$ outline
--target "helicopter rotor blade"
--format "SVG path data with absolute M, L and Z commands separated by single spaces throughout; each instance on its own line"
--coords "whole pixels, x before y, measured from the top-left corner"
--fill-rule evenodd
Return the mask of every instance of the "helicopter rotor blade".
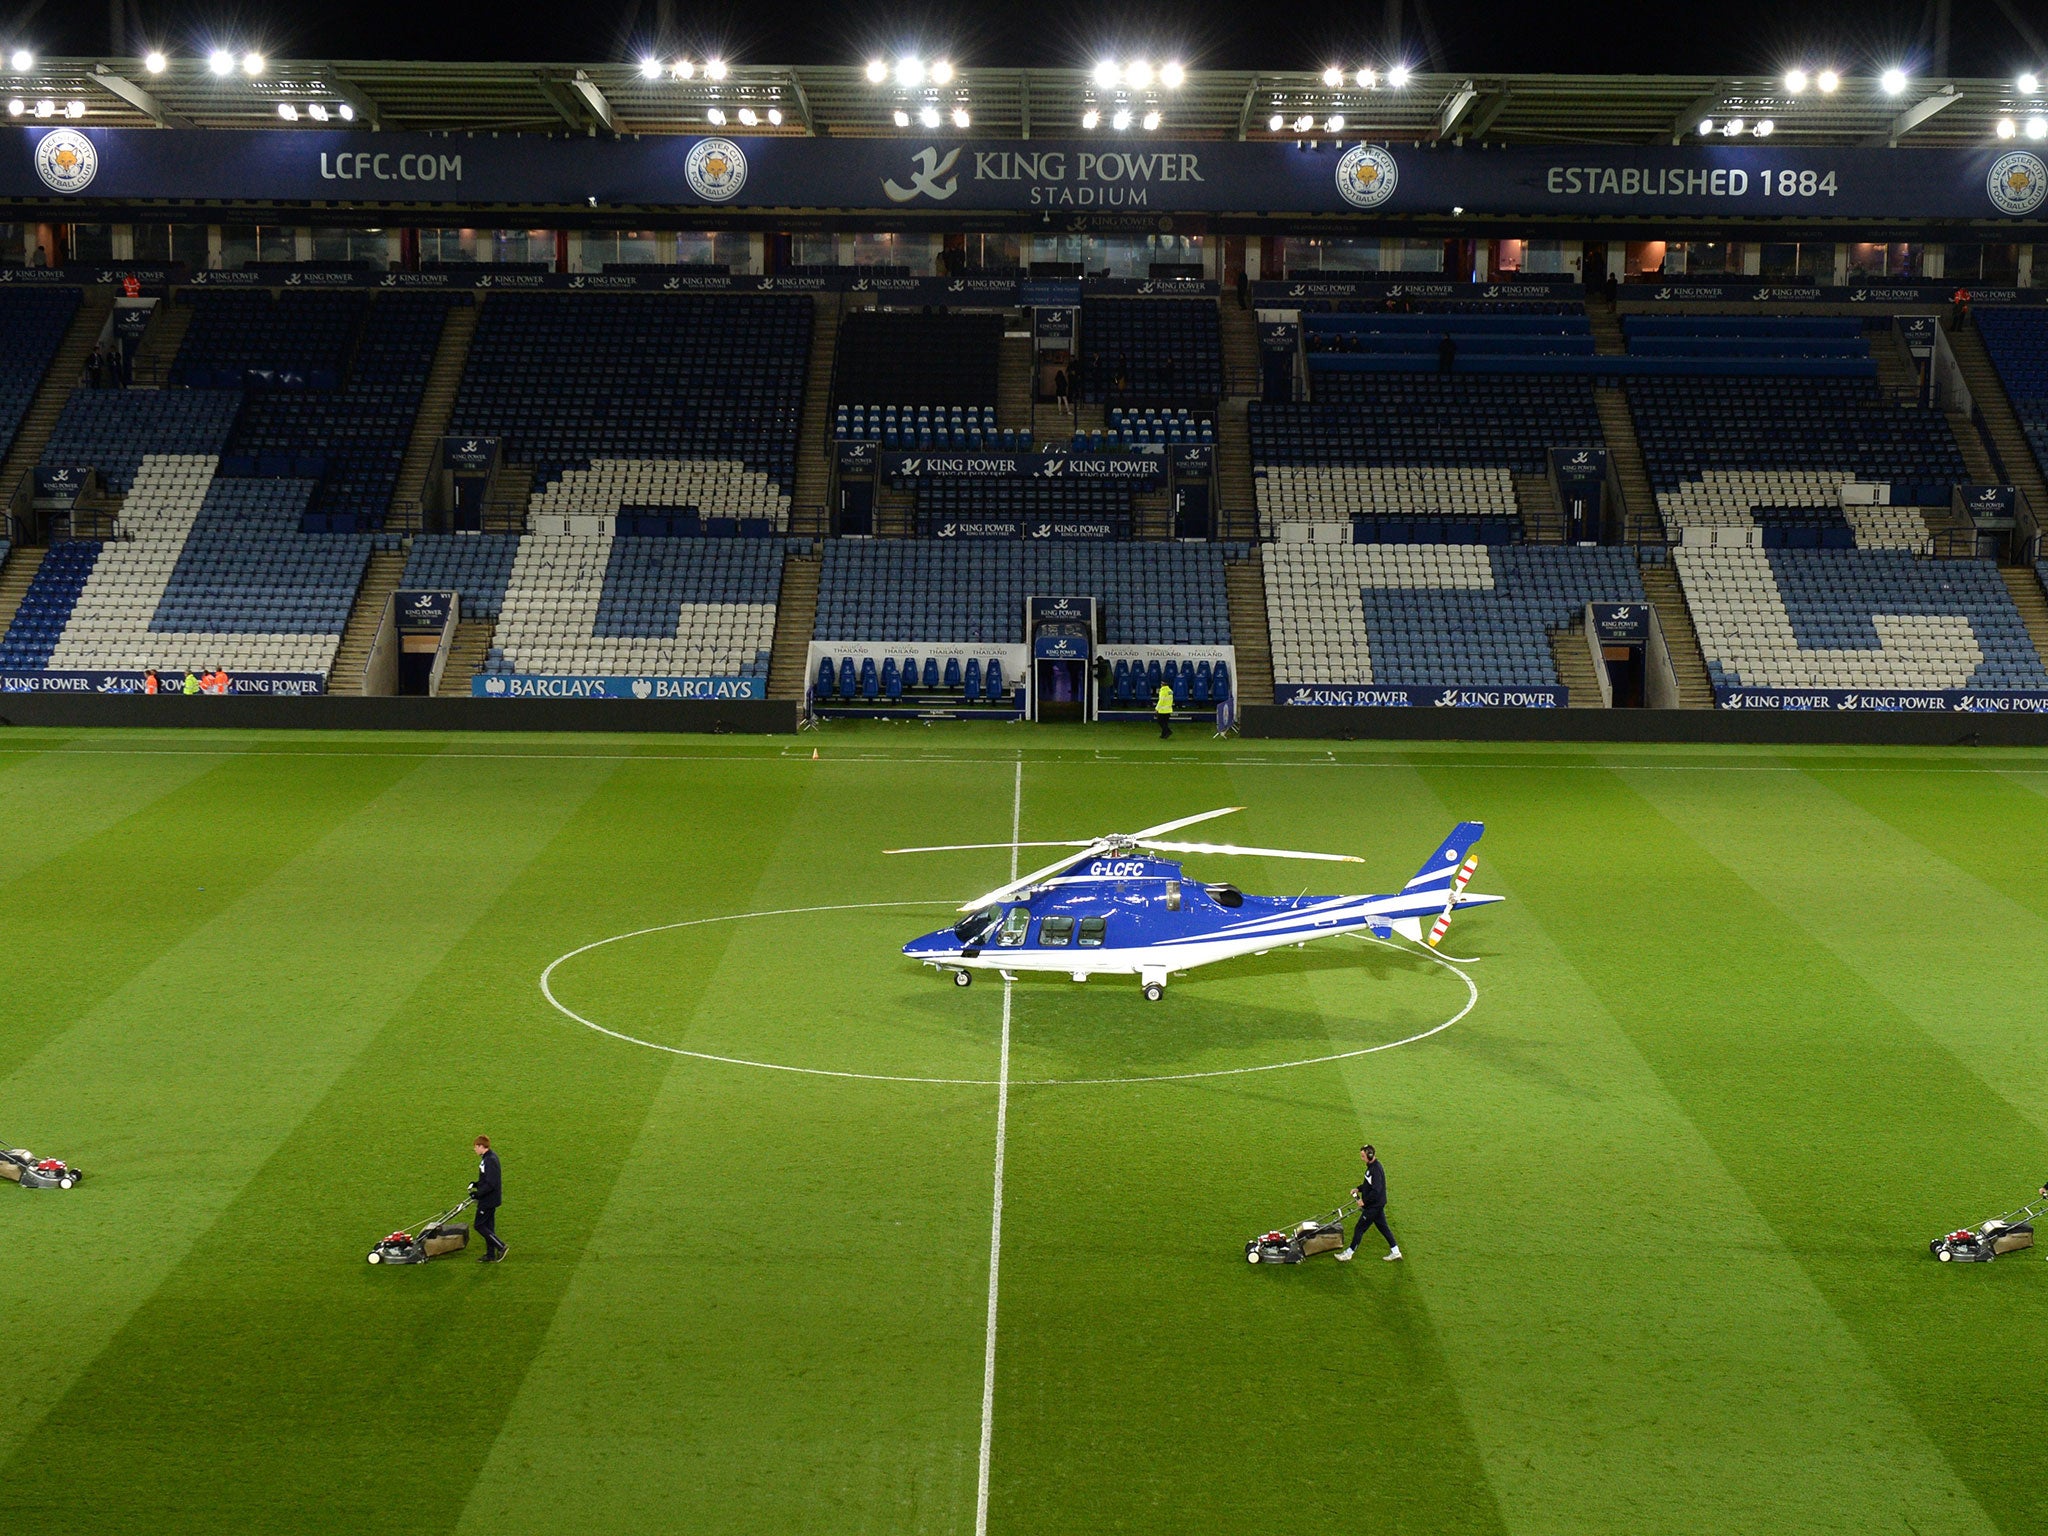
M 1140 842 L 1139 846 L 1158 851 L 1205 854 L 1239 855 L 1334 862 L 1363 863 L 1363 858 L 1351 855 L 1252 847 L 1224 844 L 1173 842 L 1146 839 Z
M 1127 835 L 1128 840 L 1135 842 L 1155 837 L 1219 817 L 1241 811 L 1244 807 L 1225 807 L 1167 822 Z
M 991 903 L 1003 901 L 1030 888 L 1040 881 L 1113 846 L 1109 839 L 1098 839 L 1081 847 L 1080 851 L 1067 854 L 1042 868 L 1019 877 L 961 906 L 958 910 L 964 913 L 971 912 Z
M 916 854 L 951 851 L 1001 850 L 1013 848 L 1036 847 L 1084 848 L 1091 846 L 1091 842 L 1084 840 L 1062 840 L 1058 841 L 1043 841 L 1001 842 L 963 845 L 938 845 L 887 849 L 882 851 L 886 854 Z

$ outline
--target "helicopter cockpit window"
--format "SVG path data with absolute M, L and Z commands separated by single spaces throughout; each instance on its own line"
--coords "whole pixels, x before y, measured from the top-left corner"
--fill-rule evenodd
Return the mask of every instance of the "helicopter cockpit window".
M 1102 917 L 1086 917 L 1079 920 L 1078 929 L 1078 947 L 1103 947 L 1105 939 L 1106 919 Z
M 1166 881 L 1166 907 L 1168 911 L 1179 911 L 1181 907 L 1181 886 L 1179 880 Z
M 953 926 L 956 938 L 964 947 L 984 943 L 1001 916 L 1002 910 L 999 906 L 989 905 L 963 917 Z
M 1031 913 L 1028 906 L 1020 904 L 1010 908 L 1003 919 L 997 940 L 999 947 L 1019 947 L 1024 944 L 1029 926 Z
M 1070 944 L 1076 922 L 1072 917 L 1058 916 L 1049 916 L 1041 920 L 1038 941 L 1041 947 L 1064 947 Z
M 1232 885 L 1225 883 L 1217 883 L 1204 886 L 1208 894 L 1222 908 L 1241 908 L 1244 899 L 1242 892 Z

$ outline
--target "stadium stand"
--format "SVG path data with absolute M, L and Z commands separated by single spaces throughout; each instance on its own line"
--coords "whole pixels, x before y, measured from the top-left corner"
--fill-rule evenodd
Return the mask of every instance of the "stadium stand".
M 857 310 L 843 319 L 837 341 L 833 401 L 836 406 L 882 407 L 885 417 L 890 401 L 901 407 L 995 407 L 999 402 L 999 363 L 1003 326 L 1001 315 Z
M 1148 445 L 1211 444 L 1215 443 L 1215 424 L 1212 416 L 1194 412 L 1184 407 L 1129 409 L 1114 406 L 1107 412 L 1109 436 L 1116 446 L 1129 447 Z
M 357 327 L 371 302 L 367 291 L 240 290 L 180 289 L 176 301 L 192 308 L 192 320 L 167 376 L 171 387 L 337 389 Z
M 809 297 L 772 295 L 704 297 L 651 294 L 500 293 L 483 305 L 450 422 L 452 434 L 501 439 L 508 462 L 533 467 L 537 484 L 598 460 L 736 460 L 785 489 L 792 488 L 814 309 Z
M 1010 526 L 1024 536 L 1041 523 L 1075 523 L 1108 530 L 1104 537 L 1123 540 L 1131 535 L 1133 497 L 1129 487 L 1109 481 L 926 479 L 916 483 L 916 530 L 924 536 L 954 537 L 963 524 L 982 525 L 989 537 L 997 526 Z
M 1487 687 L 1557 686 L 1559 682 L 1548 636 L 1578 619 L 1588 601 L 1646 602 L 1633 551 L 1615 548 L 1283 543 L 1267 546 L 1263 561 L 1275 684 L 1385 685 Z
M 243 399 L 239 389 L 98 390 L 81 388 L 70 395 L 40 459 L 44 465 L 90 465 L 97 468 L 106 487 L 117 494 L 127 494 L 146 456 L 217 458 L 226 447 Z
M 1102 601 L 1103 639 L 1112 644 L 1221 645 L 1231 640 L 1223 566 L 1233 547 L 1217 544 L 893 540 L 826 542 L 814 636 L 819 641 L 875 642 L 1020 642 L 1024 637 L 1024 604 L 1029 595 L 1095 595 Z
M 532 495 L 528 524 L 534 533 L 625 534 L 709 533 L 713 535 L 762 534 L 787 529 L 791 498 L 774 480 L 736 460 L 610 459 L 594 461 L 587 469 L 570 469 Z
M 459 592 L 463 617 L 495 619 L 499 614 L 522 541 L 520 534 L 484 534 L 480 535 L 423 535 L 413 540 L 399 585 L 406 590 L 451 590 Z
M 216 479 L 217 460 L 208 455 L 152 454 L 139 464 L 121 514 L 126 537 L 116 542 L 77 541 L 52 548 L 0 650 L 8 667 L 60 670 L 177 670 L 223 666 L 234 672 L 328 673 L 368 558 L 369 538 L 306 535 L 300 524 L 314 487 L 304 480 Z
M 1084 298 L 1080 323 L 1079 398 L 1096 402 L 1148 401 L 1213 409 L 1223 385 L 1221 332 L 1217 305 L 1213 300 Z
M 1978 310 L 1974 319 L 1983 345 L 1991 361 L 2038 466 L 2048 475 L 2048 310 L 2013 306 Z
M 643 674 L 698 677 L 767 677 L 784 550 L 777 539 L 529 537 L 519 539 L 497 606 L 498 625 L 482 672 L 581 675 Z
M 0 289 L 0 461 L 4 459 L 79 306 L 80 292 L 74 287 L 38 289 Z
M 1715 687 L 1765 688 L 2045 690 L 2048 676 L 1996 566 L 1985 560 L 1925 560 L 1897 550 L 1804 551 L 1681 547 L 1673 556 Z

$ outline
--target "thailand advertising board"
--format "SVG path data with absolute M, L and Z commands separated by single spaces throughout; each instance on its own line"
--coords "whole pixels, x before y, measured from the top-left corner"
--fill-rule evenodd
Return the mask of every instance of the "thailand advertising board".
M 1258 141 L 985 141 L 920 144 L 915 138 L 471 136 L 313 129 L 172 131 L 65 127 L 19 127 L 0 154 L 0 198 L 19 199 L 502 205 L 663 206 L 1043 213 L 1285 212 L 1394 215 L 1680 217 L 1833 220 L 1887 218 L 2032 219 L 2048 199 L 2048 166 L 2033 148 L 1993 144 L 1967 149 L 1818 148 L 1728 144 L 1459 147 Z
M 472 697 L 500 699 L 530 698 L 718 701 L 766 699 L 766 679 L 751 677 L 580 676 L 517 674 L 480 674 L 472 678 Z

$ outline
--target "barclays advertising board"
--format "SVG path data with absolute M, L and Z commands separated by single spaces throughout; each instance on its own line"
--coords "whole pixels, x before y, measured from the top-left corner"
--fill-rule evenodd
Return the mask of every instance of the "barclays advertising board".
M 575 676 L 518 674 L 480 674 L 472 678 L 472 697 L 502 699 L 589 699 L 729 701 L 766 699 L 766 679 L 750 677 Z
M 0 197 L 22 200 L 173 200 L 409 204 L 838 208 L 906 212 L 1282 212 L 1445 216 L 1455 206 L 1469 215 L 1727 217 L 1820 220 L 1887 218 L 2032 219 L 2048 200 L 2048 164 L 2033 149 L 1989 145 L 1973 149 L 1789 148 L 1728 144 L 1474 148 L 1221 141 L 989 141 L 923 144 L 898 138 L 466 136 L 314 129 L 161 131 L 38 126 L 15 129 L 0 154 Z
M 1795 711 L 1817 710 L 1904 713 L 1989 713 L 2048 714 L 2048 693 L 1984 692 L 1961 690 L 1908 690 L 1896 691 L 1812 689 L 1715 688 L 1717 707 L 1724 709 Z
M 1383 685 L 1275 685 L 1275 702 L 1283 706 L 1365 708 L 1390 707 L 1561 708 L 1567 703 L 1565 689 L 1548 687 L 1489 688 Z

